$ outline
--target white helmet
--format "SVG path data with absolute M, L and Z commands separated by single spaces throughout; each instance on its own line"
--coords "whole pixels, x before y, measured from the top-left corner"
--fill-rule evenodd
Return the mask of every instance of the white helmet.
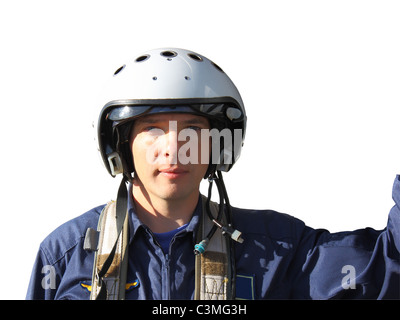
M 100 105 L 98 120 L 95 124 L 98 147 L 104 163 L 109 173 L 113 176 L 119 173 L 129 174 L 134 171 L 133 161 L 128 141 L 129 133 L 134 119 L 146 114 L 179 112 L 197 114 L 209 118 L 211 126 L 219 129 L 228 128 L 232 131 L 238 128 L 242 130 L 240 149 L 244 140 L 246 125 L 246 115 L 244 106 L 238 90 L 230 79 L 220 67 L 202 55 L 187 50 L 175 48 L 164 48 L 149 51 L 138 56 L 116 70 L 105 93 L 104 104 Z M 232 147 L 226 148 L 221 144 L 221 155 L 231 154 L 230 163 L 210 164 L 206 177 L 214 170 L 229 171 L 240 155 L 240 150 L 232 150 Z

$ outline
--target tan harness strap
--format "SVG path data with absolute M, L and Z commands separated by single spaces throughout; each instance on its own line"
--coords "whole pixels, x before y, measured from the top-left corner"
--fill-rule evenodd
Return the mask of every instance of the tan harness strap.
M 102 286 L 106 286 L 107 300 L 123 300 L 125 297 L 125 288 L 127 268 L 128 258 L 128 215 L 126 215 L 121 233 L 118 235 L 116 220 L 116 202 L 112 201 L 106 205 L 101 214 L 98 223 L 99 239 L 98 248 L 96 252 L 95 257 L 92 279 L 92 287 L 90 299 L 92 300 L 96 300 L 100 292 Z M 104 276 L 99 280 L 99 273 L 108 257 L 111 253 L 113 248 L 115 250 L 114 257 L 108 270 Z M 118 238 L 118 242 L 115 249 L 114 248 L 115 243 Z
M 207 250 L 204 253 L 196 255 L 195 278 L 195 300 L 222 300 L 233 299 L 231 287 L 231 270 L 230 261 L 229 239 L 223 235 L 221 229 L 217 229 L 213 236 L 208 244 Z M 213 223 L 207 216 L 205 209 L 207 197 L 202 196 L 202 204 L 203 208 L 202 219 L 198 234 L 198 239 L 204 239 L 208 231 L 212 228 Z M 217 216 L 219 205 L 214 202 L 210 202 L 210 208 L 213 215 Z

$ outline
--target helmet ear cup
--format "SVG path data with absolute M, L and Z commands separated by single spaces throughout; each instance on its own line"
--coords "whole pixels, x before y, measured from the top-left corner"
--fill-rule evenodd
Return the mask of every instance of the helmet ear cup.
M 213 141 L 216 137 L 212 137 L 212 143 L 216 143 L 220 146 L 217 155 L 212 153 L 216 151 L 212 145 L 209 159 L 209 165 L 208 169 L 204 178 L 208 178 L 210 174 L 213 174 L 217 171 L 222 171 L 226 172 L 229 171 L 233 164 L 234 158 L 234 149 L 235 141 L 231 141 L 235 138 L 232 129 L 230 138 L 231 140 L 228 144 L 225 141 L 224 135 L 221 134 L 223 130 L 227 130 L 228 126 L 227 121 L 217 120 L 212 119 L 210 122 L 211 130 L 216 129 L 218 133 L 217 137 L 219 138 L 219 141 Z
M 134 166 L 132 153 L 131 148 L 131 133 L 133 126 L 133 121 L 126 123 L 115 127 L 115 135 L 116 137 L 114 141 L 118 155 L 119 155 L 121 164 L 123 167 L 123 173 L 130 174 L 134 172 Z
M 108 161 L 112 176 L 115 176 L 119 174 L 124 172 L 123 164 L 122 163 L 122 159 L 118 152 L 114 152 L 110 154 L 109 154 L 107 159 Z

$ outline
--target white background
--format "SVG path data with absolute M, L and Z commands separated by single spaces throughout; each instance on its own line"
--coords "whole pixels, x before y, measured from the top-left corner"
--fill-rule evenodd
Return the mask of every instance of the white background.
M 119 179 L 110 178 L 101 164 L 93 142 L 92 122 L 96 96 L 105 80 L 126 61 L 149 49 L 170 46 L 186 48 L 204 55 L 220 65 L 236 84 L 242 95 L 248 113 L 248 129 L 242 157 L 225 179 L 232 204 L 239 207 L 272 209 L 296 216 L 312 227 L 322 227 L 334 231 L 350 230 L 369 226 L 378 229 L 385 228 L 388 213 L 393 204 L 391 193 L 393 181 L 400 168 L 399 127 L 400 103 L 400 5 L 398 1 L 264 1 L 205 0 L 201 1 L 89 1 L 85 0 L 53 1 L 1 1 L 0 6 L 0 23 L 1 183 L 0 266 L 1 282 L 0 299 L 24 299 L 32 267 L 40 242 L 59 225 L 116 196 Z

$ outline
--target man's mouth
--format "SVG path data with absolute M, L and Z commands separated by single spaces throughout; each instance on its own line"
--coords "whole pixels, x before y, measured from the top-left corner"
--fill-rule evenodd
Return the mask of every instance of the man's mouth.
M 170 179 L 173 179 L 181 177 L 187 174 L 188 172 L 188 171 L 178 167 L 166 167 L 168 168 L 164 168 L 158 169 L 159 173 L 160 174 Z

